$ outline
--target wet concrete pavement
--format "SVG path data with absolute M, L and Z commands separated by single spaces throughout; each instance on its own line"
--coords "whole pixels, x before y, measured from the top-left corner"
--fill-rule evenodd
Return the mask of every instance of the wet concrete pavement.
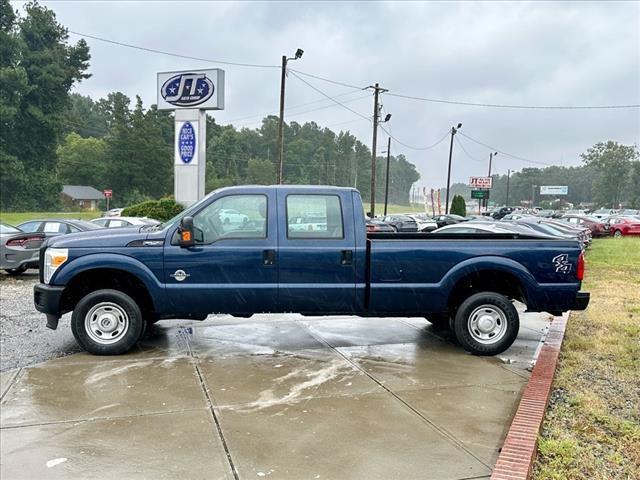
M 469 356 L 423 319 L 363 319 L 355 317 L 308 318 L 296 315 L 256 316 L 248 320 L 219 315 L 204 322 L 160 322 L 133 353 L 116 357 L 97 357 L 81 353 L 0 374 L 1 479 L 134 478 L 178 478 L 393 479 L 397 478 L 460 479 L 488 478 L 529 374 L 527 369 L 549 320 L 547 315 L 521 314 L 522 332 L 513 347 L 498 359 Z

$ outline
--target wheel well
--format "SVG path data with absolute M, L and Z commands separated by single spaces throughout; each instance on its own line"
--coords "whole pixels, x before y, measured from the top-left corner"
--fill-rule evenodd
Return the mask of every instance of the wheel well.
M 511 299 L 517 300 L 526 304 L 526 300 L 525 291 L 519 279 L 512 274 L 503 271 L 493 270 L 484 270 L 471 273 L 458 280 L 453 288 L 448 300 L 448 307 L 450 312 L 454 312 L 461 303 L 471 295 L 479 292 L 488 291 L 502 294 Z
M 81 273 L 74 277 L 67 285 L 64 291 L 61 301 L 62 311 L 70 311 L 74 309 L 76 304 L 86 295 L 94 291 L 102 289 L 112 289 L 121 291 L 132 297 L 141 309 L 144 318 L 154 318 L 154 313 L 153 302 L 147 289 L 141 280 L 133 274 L 122 270 L 114 269 L 93 269 Z

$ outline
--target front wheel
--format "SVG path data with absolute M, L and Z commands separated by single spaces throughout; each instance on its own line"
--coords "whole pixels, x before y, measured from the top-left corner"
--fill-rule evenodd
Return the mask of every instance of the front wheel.
M 143 334 L 145 321 L 137 304 L 130 296 L 118 290 L 105 289 L 95 291 L 83 297 L 77 305 L 72 314 L 71 325 L 73 334 L 78 343 L 87 351 L 96 355 L 116 355 L 125 353 L 132 348 Z
M 616 230 L 614 233 L 614 237 L 617 238 L 621 238 L 622 236 L 622 232 L 620 230 Z
M 457 339 L 464 349 L 475 355 L 488 356 L 495 355 L 503 352 L 511 346 L 517 337 L 519 328 L 519 318 L 517 310 L 509 299 L 503 295 L 492 292 L 482 292 L 473 295 L 466 299 L 460 306 L 456 314 L 454 322 L 454 332 Z

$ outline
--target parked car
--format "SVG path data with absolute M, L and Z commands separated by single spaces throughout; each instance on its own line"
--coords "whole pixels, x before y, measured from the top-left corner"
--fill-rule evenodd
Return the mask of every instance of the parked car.
M 405 214 L 409 217 L 416 221 L 417 227 L 419 232 L 429 232 L 434 230 L 438 228 L 436 223 L 431 217 L 424 213 L 419 213 L 415 214 Z
M 613 236 L 618 238 L 623 236 L 634 235 L 640 235 L 640 219 L 633 217 L 618 217 L 613 219 L 612 219 L 610 223 L 611 233 Z
M 563 224 L 552 220 L 533 217 L 525 218 L 516 221 L 519 223 L 528 225 L 536 229 L 541 232 L 564 238 L 574 238 L 580 242 L 582 248 L 586 248 L 588 245 L 590 240 L 584 231 L 572 227 L 567 224 Z
M 506 207 L 501 207 L 497 209 L 493 212 L 491 216 L 495 219 L 498 220 L 502 219 L 505 215 L 509 214 L 515 211 L 516 209 L 515 207 L 511 207 L 505 206 Z
M 465 218 L 469 221 L 477 221 L 490 223 L 488 222 L 494 222 L 494 219 L 484 214 L 479 215 L 475 214 L 470 214 L 472 215 L 467 215 Z
M 616 210 L 612 209 L 598 209 L 591 213 L 591 216 L 593 216 L 599 219 L 602 219 L 616 214 Z
M 124 217 L 101 217 L 91 220 L 90 222 L 104 228 L 114 228 L 136 226 L 154 225 L 162 223 L 156 220 L 143 217 Z
M 221 209 L 218 214 L 221 222 L 225 224 L 238 224 L 245 223 L 249 221 L 249 217 L 246 215 L 241 213 L 236 210 L 232 209 Z
M 528 213 L 527 213 L 514 212 L 503 216 L 501 220 L 518 220 L 529 217 L 535 217 L 535 215 Z
M 65 219 L 44 219 L 32 220 L 19 224 L 18 228 L 23 231 L 29 233 L 33 233 L 38 232 L 43 233 L 47 237 L 52 237 L 67 234 L 101 229 L 102 227 L 88 221 L 69 219 L 63 218 Z
M 444 226 L 449 225 L 467 221 L 469 220 L 465 217 L 454 214 L 448 214 L 444 215 L 439 215 L 432 218 L 436 223 L 439 229 Z
M 461 346 L 475 355 L 495 355 L 511 347 L 519 332 L 519 316 L 512 300 L 523 302 L 529 312 L 545 311 L 555 315 L 568 310 L 585 310 L 590 294 L 580 291 L 584 270 L 584 255 L 577 241 L 508 234 L 484 234 L 452 241 L 434 234 L 410 236 L 366 233 L 362 201 L 358 191 L 353 188 L 279 185 L 224 188 L 214 191 L 156 230 L 102 230 L 93 235 L 71 235 L 50 239 L 44 254 L 41 282 L 34 287 L 35 308 L 46 314 L 48 328 L 56 329 L 62 314 L 71 311 L 71 331 L 82 348 L 94 354 L 111 355 L 127 353 L 143 335 L 147 324 L 162 319 L 205 319 L 210 312 L 238 314 L 297 312 L 309 315 L 420 316 L 441 324 L 452 325 L 453 334 Z M 208 221 L 208 216 L 231 198 L 252 198 L 251 205 L 264 205 L 265 221 L 261 228 L 244 231 L 244 235 L 228 237 Z M 291 232 L 289 214 L 309 205 L 309 198 L 321 199 L 330 228 L 323 232 Z M 251 214 L 249 207 L 241 213 Z
M 15 227 L 4 223 L 0 223 L 0 269 L 4 269 L 8 274 L 15 275 L 22 273 L 28 268 L 34 268 L 38 267 L 39 255 L 39 250 L 45 238 L 44 234 L 40 233 L 26 233 Z
M 397 232 L 418 232 L 418 225 L 416 221 L 412 218 L 406 215 L 394 214 L 392 215 L 388 215 L 382 218 L 382 221 L 393 227 Z
M 395 228 L 387 224 L 382 221 L 377 219 L 372 219 L 366 216 L 366 228 L 367 232 L 392 233 L 396 232 Z
M 610 232 L 610 227 L 606 223 L 595 217 L 583 215 L 565 215 L 558 220 L 574 225 L 589 228 L 593 237 L 609 236 Z
M 124 209 L 125 208 L 114 208 L 104 212 L 102 215 L 104 217 L 119 217 Z
M 327 218 L 320 216 L 303 216 L 301 217 L 294 217 L 290 218 L 289 227 L 289 231 L 299 231 L 297 232 L 314 231 L 316 232 L 321 231 L 327 231 Z
M 629 217 L 633 216 L 640 215 L 640 210 L 634 209 L 623 209 L 618 212 L 618 214 L 625 217 Z
M 445 226 L 434 231 L 433 233 L 491 233 L 514 234 L 526 233 L 529 234 L 534 234 L 536 233 L 530 230 L 523 232 L 523 229 L 513 229 L 511 225 L 507 222 L 470 221 L 466 222 Z
M 548 218 L 552 218 L 556 213 L 554 210 L 546 209 L 542 210 L 539 210 L 538 212 L 538 216 L 541 217 Z

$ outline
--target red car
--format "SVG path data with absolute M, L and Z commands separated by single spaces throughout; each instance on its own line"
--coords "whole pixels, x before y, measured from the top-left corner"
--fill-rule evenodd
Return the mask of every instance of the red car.
M 613 218 L 610 222 L 610 226 L 611 232 L 613 236 L 618 237 L 630 235 L 640 235 L 640 219 L 632 217 L 619 217 L 617 218 Z
M 608 225 L 596 217 L 570 214 L 562 216 L 559 220 L 566 222 L 575 226 L 581 226 L 587 228 L 592 231 L 592 236 L 595 237 L 607 236 L 611 233 Z

